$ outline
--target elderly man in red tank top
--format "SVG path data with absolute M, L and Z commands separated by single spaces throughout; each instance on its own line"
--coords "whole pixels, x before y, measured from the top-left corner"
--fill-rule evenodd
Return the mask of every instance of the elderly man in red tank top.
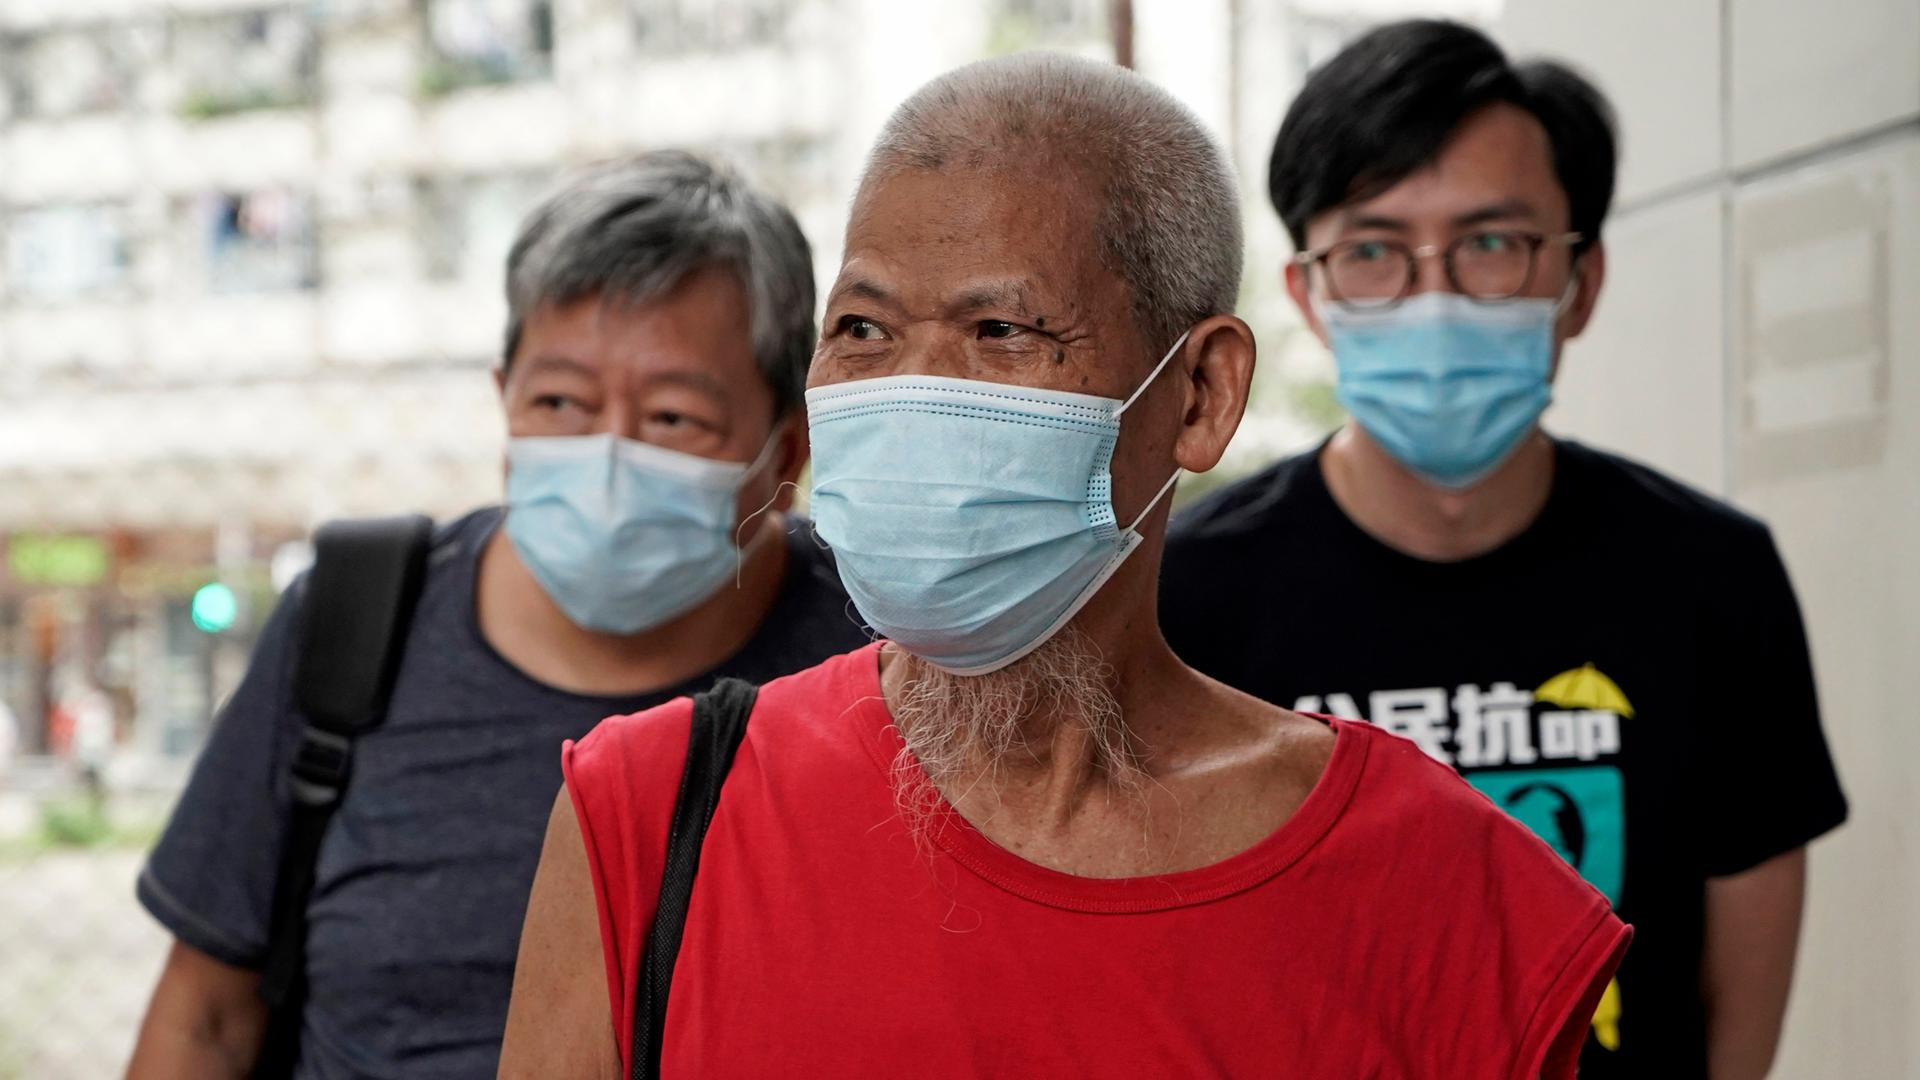
M 1231 313 L 1242 269 L 1236 190 L 1222 153 L 1185 108 L 1127 70 L 1050 55 L 975 63 L 932 82 L 899 107 L 879 139 L 857 194 L 808 389 L 815 521 L 860 614 L 884 641 L 762 687 L 704 841 L 662 1027 L 634 1062 L 630 1041 L 643 944 L 653 921 L 693 711 L 686 701 L 606 723 L 565 751 L 566 789 L 557 800 L 528 914 L 501 1074 L 508 1077 L 644 1075 L 689 1076 L 1031 1076 L 1568 1077 L 1592 1011 L 1630 932 L 1552 851 L 1413 744 L 1374 727 L 1291 713 L 1235 691 L 1184 666 L 1160 636 L 1154 598 L 1172 477 L 1215 466 L 1241 418 L 1255 358 L 1251 331 Z

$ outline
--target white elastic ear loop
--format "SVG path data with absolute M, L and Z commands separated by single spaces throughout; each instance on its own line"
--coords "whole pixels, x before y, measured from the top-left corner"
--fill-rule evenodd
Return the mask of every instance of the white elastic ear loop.
M 1114 411 L 1112 416 L 1117 419 L 1148 389 L 1192 334 L 1190 329 L 1181 334 L 1156 366 L 1129 398 Z M 1133 532 L 1158 503 L 1172 488 L 1183 470 L 1176 468 L 1156 494 L 1128 527 L 1127 532 Z
M 792 481 L 784 481 L 777 485 L 773 497 L 760 508 L 743 518 L 734 535 L 734 544 L 736 552 L 736 589 L 741 588 L 747 548 L 740 544 L 740 535 L 751 521 L 772 507 L 778 500 L 783 490 L 790 487 L 798 491 L 798 484 Z M 748 546 L 758 545 L 768 534 L 763 530 Z
M 1191 334 L 1191 328 L 1181 334 L 1162 359 L 1128 399 L 1110 414 L 1116 419 L 1122 414 L 1149 388 L 1179 350 Z
M 736 590 L 742 587 L 745 551 L 740 542 L 740 538 L 746 527 L 758 517 L 768 511 L 779 499 L 784 489 L 790 487 L 798 491 L 798 484 L 792 481 L 782 481 L 777 485 L 771 498 L 759 508 L 742 518 L 736 527 L 733 539 L 736 555 Z M 772 449 L 777 445 L 786 426 L 784 422 L 777 426 L 760 453 L 742 476 L 742 487 L 750 476 L 769 460 Z M 757 536 L 753 543 L 758 544 L 762 536 Z
M 1579 291 L 1580 271 L 1576 265 L 1571 270 L 1568 284 L 1558 299 L 1553 310 L 1553 318 L 1556 324 L 1560 316 L 1570 308 Z
M 1177 467 L 1173 473 L 1146 506 L 1128 527 L 1127 532 L 1135 532 L 1140 524 L 1153 510 L 1158 503 L 1174 486 L 1177 480 L 1184 470 Z

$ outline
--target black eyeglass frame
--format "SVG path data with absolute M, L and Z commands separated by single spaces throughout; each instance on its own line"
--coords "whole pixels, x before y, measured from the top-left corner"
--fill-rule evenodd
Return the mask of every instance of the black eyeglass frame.
M 1550 244 L 1576 245 L 1585 238 L 1581 232 L 1544 233 L 1530 230 L 1488 229 L 1461 235 L 1443 246 L 1430 244 L 1414 247 L 1397 240 L 1374 238 L 1355 238 L 1296 253 L 1290 261 L 1303 266 L 1319 265 L 1326 281 L 1329 299 L 1349 310 L 1382 311 L 1395 307 L 1412 294 L 1418 278 L 1418 262 L 1422 258 L 1440 257 L 1448 281 L 1455 292 L 1475 302 L 1496 303 L 1513 299 L 1527 290 L 1537 269 L 1539 250 Z M 1489 232 L 1518 238 L 1528 245 L 1528 266 L 1520 284 L 1510 292 L 1496 296 L 1477 295 L 1462 287 L 1454 266 L 1454 253 L 1463 244 Z M 1339 295 L 1333 283 L 1333 276 L 1326 264 L 1328 258 L 1341 248 L 1364 243 L 1381 244 L 1400 253 L 1407 264 L 1401 291 L 1389 299 L 1374 301 L 1353 301 Z

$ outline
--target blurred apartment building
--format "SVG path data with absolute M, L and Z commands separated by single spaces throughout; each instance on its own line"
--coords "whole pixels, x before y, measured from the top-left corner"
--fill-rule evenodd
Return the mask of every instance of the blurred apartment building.
M 0 399 L 0 526 L 8 554 L 0 576 L 0 696 L 18 717 L 23 751 L 69 739 L 61 698 L 104 689 L 139 742 L 161 749 L 193 743 L 216 697 L 230 685 L 273 592 L 272 561 L 315 522 L 334 515 L 418 508 L 449 514 L 497 492 L 500 434 L 485 373 L 498 348 L 500 263 L 520 215 L 565 166 L 646 146 L 687 143 L 728 156 L 809 211 L 833 210 L 834 102 L 804 89 L 830 86 L 832 1 L 381 0 L 10 3 L 0 8 Z
M 448 514 L 497 496 L 501 434 L 488 377 L 503 318 L 500 265 L 521 215 L 567 166 L 650 146 L 688 145 L 726 157 L 791 201 L 832 271 L 844 201 L 865 140 L 887 108 L 940 61 L 1033 44 L 1105 48 L 1103 2 L 1010 3 L 974 16 L 936 20 L 857 0 L 11 0 L 0 8 L 0 375 L 0 701 L 16 719 L 21 753 L 65 748 L 103 697 L 112 702 L 119 741 L 152 750 L 189 750 L 244 663 L 251 640 L 311 525 L 332 516 L 413 509 Z
M 0 9 L 0 400 L 0 528 L 8 555 L 0 574 L 0 696 L 18 717 L 23 751 L 71 738 L 61 699 L 105 690 L 137 742 L 159 750 L 193 744 L 217 696 L 230 686 L 274 591 L 273 560 L 298 565 L 298 539 L 325 517 L 418 508 L 445 515 L 497 493 L 501 438 L 486 371 L 498 352 L 501 262 L 521 214 L 566 166 L 653 145 L 692 145 L 727 157 L 789 198 L 815 228 L 838 214 L 840 80 L 831 46 L 839 3 L 771 0 L 392 0 L 10 3 Z
M 0 678 L 0 705 L 18 718 L 20 751 L 38 754 L 72 739 L 73 711 L 62 700 L 113 701 L 118 743 L 176 754 L 196 746 L 212 708 L 231 687 L 277 589 L 302 561 L 300 538 L 327 517 L 421 509 L 444 516 L 498 496 L 501 433 L 488 376 L 502 328 L 501 263 L 521 215 L 567 166 L 649 147 L 683 145 L 726 157 L 790 202 L 813 240 L 823 282 L 835 271 L 845 208 L 866 147 L 893 105 L 932 74 L 980 56 L 1040 47 L 1111 57 L 1116 17 L 1132 22 L 1136 65 L 1186 100 L 1232 144 L 1249 197 L 1248 315 L 1262 331 L 1271 373 L 1324 360 L 1288 360 L 1278 225 L 1263 211 L 1266 152 L 1281 111 L 1305 69 L 1365 26 L 1408 6 L 1400 0 L 1258 4 L 1245 0 L 998 0 L 944 5 L 857 0 L 8 0 L 0 6 Z M 1268 395 L 1240 450 L 1249 461 L 1311 436 L 1282 388 Z M 1499 1 L 1462 2 L 1463 14 L 1488 19 Z

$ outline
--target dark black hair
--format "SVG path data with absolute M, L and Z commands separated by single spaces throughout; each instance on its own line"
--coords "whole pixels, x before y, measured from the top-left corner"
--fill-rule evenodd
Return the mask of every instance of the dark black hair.
M 1463 120 L 1483 107 L 1504 101 L 1527 111 L 1542 124 L 1550 142 L 1555 172 L 1569 202 L 1570 228 L 1582 234 L 1576 253 L 1598 239 L 1612 198 L 1618 157 L 1614 120 L 1608 101 L 1587 79 L 1561 64 L 1542 60 L 1513 65 L 1497 44 L 1475 29 L 1443 20 L 1407 20 L 1384 25 L 1362 36 L 1311 73 L 1282 121 L 1269 164 L 1270 196 L 1296 247 L 1304 250 L 1308 220 L 1326 211 L 1379 194 L 1435 160 Z

